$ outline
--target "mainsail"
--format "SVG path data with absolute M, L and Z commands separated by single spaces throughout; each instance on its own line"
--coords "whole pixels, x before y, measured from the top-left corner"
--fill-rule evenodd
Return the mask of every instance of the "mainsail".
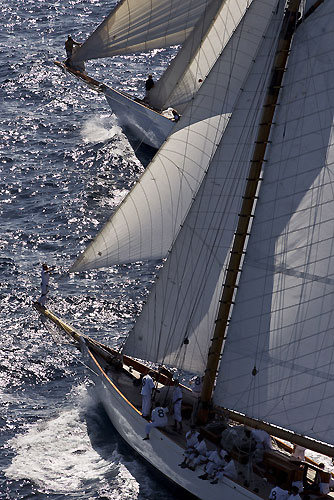
M 334 444 L 333 410 L 334 382 L 333 354 L 334 258 L 333 242 L 334 224 L 333 216 L 334 160 L 333 127 L 334 105 L 334 9 L 333 2 L 324 2 L 298 28 L 295 35 L 273 130 L 259 198 L 234 306 L 214 397 L 216 403 L 318 440 Z
M 173 133 L 159 151 L 136 185 L 99 234 L 73 266 L 72 271 L 80 270 L 148 259 L 164 258 L 176 237 L 203 178 L 211 162 L 227 123 L 239 96 L 248 81 L 248 77 L 277 4 L 277 0 L 253 0 L 243 19 L 191 104 L 185 109 L 182 126 L 177 124 Z

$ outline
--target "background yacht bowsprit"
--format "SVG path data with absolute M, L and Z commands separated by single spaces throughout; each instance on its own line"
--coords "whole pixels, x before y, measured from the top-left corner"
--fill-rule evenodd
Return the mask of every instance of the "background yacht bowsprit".
M 248 0 L 239 0 L 235 2 L 216 0 L 188 0 L 181 3 L 177 0 L 136 1 L 120 1 L 117 5 L 80 47 L 74 47 L 70 65 L 59 63 L 62 68 L 73 74 L 92 88 L 104 94 L 112 110 L 116 115 L 120 124 L 135 148 L 142 143 L 156 149 L 160 147 L 175 126 L 170 109 L 176 109 L 181 116 L 204 81 L 237 27 L 250 3 Z M 135 96 L 89 77 L 84 69 L 86 61 L 136 53 L 150 51 L 176 45 L 181 45 L 180 50 L 145 99 Z M 230 71 L 233 61 L 225 59 L 226 72 Z M 131 60 L 127 60 L 127 64 L 131 66 Z

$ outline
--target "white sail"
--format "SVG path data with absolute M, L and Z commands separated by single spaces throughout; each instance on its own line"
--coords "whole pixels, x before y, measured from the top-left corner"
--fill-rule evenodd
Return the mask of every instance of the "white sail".
M 179 122 L 174 131 L 159 151 L 138 182 L 102 230 L 70 269 L 75 271 L 152 258 L 160 258 L 165 257 L 177 235 L 220 140 L 236 101 L 245 84 L 262 39 L 278 0 L 253 0 L 242 24 L 238 26 L 233 37 Z M 239 43 L 233 43 L 236 36 Z
M 127 54 L 180 44 L 187 38 L 199 18 L 205 9 L 209 0 L 164 0 L 121 0 L 117 6 L 87 40 L 82 46 L 78 48 L 72 58 L 74 63 L 81 61 L 112 56 L 118 54 Z
M 252 35 L 248 32 L 247 43 L 261 46 L 229 123 L 199 191 L 173 247 L 161 271 L 145 306 L 126 342 L 124 352 L 140 358 L 168 364 L 193 372 L 203 373 L 207 358 L 209 342 L 212 333 L 225 270 L 224 264 L 232 243 L 241 198 L 244 188 L 255 131 L 262 100 L 266 92 L 267 82 L 266 78 L 271 67 L 271 59 L 274 54 L 281 21 L 284 2 L 282 2 L 267 31 L 255 31 Z M 247 15 L 251 16 L 253 24 L 258 15 L 254 2 Z M 270 19 L 273 10 L 268 8 L 267 13 Z M 240 40 L 239 49 L 245 49 Z M 263 5 L 261 1 L 261 13 L 264 14 Z
M 294 39 L 272 136 L 253 224 L 221 364 L 215 395 L 216 403 L 327 443 L 334 444 L 333 408 L 334 378 L 333 354 L 334 312 L 334 133 L 334 4 L 326 1 L 298 27 Z
M 150 93 L 150 104 L 159 109 L 164 109 L 170 107 L 177 108 L 179 112 L 183 112 L 186 104 L 197 91 L 208 74 L 245 13 L 252 0 L 212 0 L 199 20 L 193 30 L 184 43 L 181 49 Z

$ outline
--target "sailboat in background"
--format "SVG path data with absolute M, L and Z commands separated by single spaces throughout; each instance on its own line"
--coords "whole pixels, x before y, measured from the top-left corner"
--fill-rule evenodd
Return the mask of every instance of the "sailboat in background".
M 175 0 L 138 0 L 126 1 L 122 0 L 80 47 L 74 48 L 70 64 L 56 63 L 99 92 L 103 92 L 112 110 L 118 118 L 120 124 L 132 143 L 137 144 L 143 143 L 156 149 L 160 147 L 173 128 L 175 120 L 171 110 L 175 108 L 180 117 L 195 95 L 229 41 L 234 31 L 242 21 L 244 14 L 251 2 L 247 0 L 189 0 L 182 2 Z M 181 44 L 182 47 L 167 69 L 144 99 L 132 96 L 120 90 L 116 90 L 86 75 L 84 61 L 153 50 Z M 233 61 L 226 59 L 227 72 Z
M 174 384 L 167 367 L 204 376 L 198 422 L 208 442 L 228 445 L 224 434 L 209 431 L 205 423 L 224 413 L 237 422 L 257 428 L 330 457 L 334 456 L 333 278 L 334 260 L 333 242 L 334 208 L 333 190 L 334 44 L 334 4 L 328 0 L 307 1 L 253 0 L 229 42 L 195 96 L 196 106 L 188 105 L 183 113 L 184 127 L 178 130 L 178 124 L 137 183 L 105 226 L 71 268 L 73 272 L 151 258 L 165 260 L 143 309 L 120 352 L 78 333 L 51 312 L 36 305 L 41 313 L 59 326 L 77 342 L 91 371 L 96 390 L 115 428 L 131 447 L 164 475 L 200 499 L 257 500 L 265 498 L 279 477 L 288 487 L 302 473 L 305 489 L 313 483 L 307 462 L 293 461 L 277 450 L 264 450 L 260 464 L 249 452 L 246 465 L 240 458 L 235 437 L 228 443 L 239 473 L 234 480 L 225 477 L 221 483 L 213 484 L 198 478 L 199 473 L 179 467 L 185 445 L 180 436 L 167 430 L 152 429 L 150 441 L 141 440 L 145 426 L 141 417 L 139 392 L 131 383 L 153 366 L 161 390 Z M 192 391 L 184 389 L 184 403 L 191 406 L 194 398 Z M 228 52 L 233 63 L 227 74 L 224 59 Z

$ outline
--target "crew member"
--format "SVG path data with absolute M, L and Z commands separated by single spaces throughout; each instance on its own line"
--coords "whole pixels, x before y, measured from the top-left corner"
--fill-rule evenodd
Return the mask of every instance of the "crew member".
M 73 50 L 74 45 L 80 46 L 82 44 L 78 42 L 77 42 L 72 39 L 71 35 L 68 35 L 68 37 L 66 41 L 65 42 L 65 47 L 67 58 L 67 62 L 69 62 L 71 58 Z
M 142 378 L 142 386 L 141 390 L 142 400 L 142 415 L 144 418 L 149 417 L 151 410 L 151 399 L 152 391 L 154 387 L 154 383 L 152 377 L 154 373 L 150 371 L 149 373 Z
M 52 269 L 48 267 L 46 263 L 42 263 L 41 282 L 41 296 L 38 300 L 38 302 L 41 306 L 45 308 L 46 301 L 48 292 L 49 292 L 49 285 L 50 273 Z
M 149 98 L 149 94 L 151 90 L 154 86 L 154 81 L 152 75 L 148 75 L 148 78 L 145 83 L 145 92 L 146 90 L 144 101 L 148 102 Z
M 155 404 L 155 408 L 152 412 L 151 419 L 152 421 L 146 424 L 146 437 L 142 440 L 147 440 L 151 439 L 149 437 L 150 431 L 152 427 L 157 427 L 161 428 L 165 427 L 168 423 L 168 418 L 167 416 L 168 412 L 168 408 L 162 408 L 160 402 L 157 401 Z

